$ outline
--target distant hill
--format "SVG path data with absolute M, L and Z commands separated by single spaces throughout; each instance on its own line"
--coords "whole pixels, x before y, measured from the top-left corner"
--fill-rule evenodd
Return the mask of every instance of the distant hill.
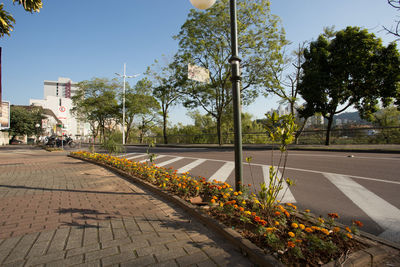
M 358 111 L 354 112 L 348 112 L 342 113 L 338 115 L 334 115 L 334 120 L 339 119 L 343 120 L 346 119 L 349 121 L 352 121 L 358 124 L 370 124 L 370 122 L 363 120 L 360 118 L 359 113 Z

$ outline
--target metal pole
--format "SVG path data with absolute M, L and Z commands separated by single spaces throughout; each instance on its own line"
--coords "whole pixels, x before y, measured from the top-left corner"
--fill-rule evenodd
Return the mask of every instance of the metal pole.
M 125 145 L 125 87 L 126 71 L 126 63 L 124 63 L 124 67 L 123 82 L 123 130 L 122 128 L 123 136 L 123 145 Z
M 232 74 L 231 78 L 232 84 L 233 101 L 234 121 L 234 130 L 235 152 L 235 190 L 239 191 L 242 184 L 243 184 L 242 169 L 242 141 L 241 118 L 241 102 L 240 83 L 241 79 L 240 72 L 240 59 L 238 56 L 237 24 L 236 0 L 230 0 L 230 8 L 231 30 L 231 42 L 232 56 L 229 61 L 231 65 L 232 69 Z

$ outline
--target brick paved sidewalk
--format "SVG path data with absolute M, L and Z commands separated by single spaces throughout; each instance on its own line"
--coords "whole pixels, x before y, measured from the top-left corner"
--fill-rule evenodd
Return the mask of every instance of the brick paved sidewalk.
M 164 202 L 156 196 L 98 166 L 67 157 L 63 152 L 48 152 L 40 150 L 9 150 L 1 149 L 0 154 L 0 266 L 70 266 L 74 265 L 93 266 L 253 266 L 250 262 L 224 240 L 210 232 L 201 224 L 190 219 L 187 214 L 178 208 Z

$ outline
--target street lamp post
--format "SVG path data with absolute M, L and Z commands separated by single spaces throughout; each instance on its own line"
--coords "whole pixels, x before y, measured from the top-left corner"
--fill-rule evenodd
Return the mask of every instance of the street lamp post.
M 124 146 L 125 144 L 125 88 L 126 78 L 134 78 L 140 75 L 141 74 L 137 74 L 132 76 L 127 76 L 126 73 L 126 63 L 124 63 L 124 70 L 123 75 L 122 75 L 118 73 L 114 73 L 118 76 L 123 77 L 123 128 L 122 130 L 123 134 L 123 138 L 122 142 Z
M 235 151 L 235 189 L 239 192 L 240 187 L 243 183 L 242 170 L 242 140 L 241 117 L 240 83 L 241 79 L 240 70 L 240 59 L 238 56 L 237 24 L 236 0 L 230 0 L 231 40 L 231 50 L 232 55 L 229 61 L 231 65 L 232 70 L 232 74 L 231 78 L 232 82 L 233 106 L 234 116 L 234 129 Z M 196 8 L 202 9 L 206 9 L 210 7 L 214 4 L 216 0 L 189 0 Z

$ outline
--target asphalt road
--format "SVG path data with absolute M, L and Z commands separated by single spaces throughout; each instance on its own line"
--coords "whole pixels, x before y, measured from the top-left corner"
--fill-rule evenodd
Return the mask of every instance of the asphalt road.
M 400 154 L 335 152 L 307 151 L 289 151 L 284 177 L 294 180 L 295 185 L 289 188 L 283 197 L 283 201 L 295 203 L 301 209 L 310 209 L 313 214 L 325 216 L 330 212 L 337 212 L 340 216 L 339 222 L 350 225 L 353 219 L 362 221 L 364 225 L 362 230 L 400 244 Z M 234 154 L 232 149 L 188 148 L 162 148 L 151 148 L 149 152 L 157 154 L 155 164 L 161 166 L 176 169 L 180 172 L 188 171 L 194 176 L 198 176 L 225 181 L 234 185 Z M 270 150 L 243 150 L 243 175 L 245 184 L 249 183 L 253 185 L 254 190 L 258 190 L 261 183 L 268 182 L 268 169 L 270 165 L 276 166 L 279 161 L 279 151 L 275 151 L 273 158 Z M 127 147 L 126 154 L 120 155 L 135 161 L 144 161 L 148 158 L 147 147 Z M 251 164 L 245 162 L 245 157 L 252 157 Z

